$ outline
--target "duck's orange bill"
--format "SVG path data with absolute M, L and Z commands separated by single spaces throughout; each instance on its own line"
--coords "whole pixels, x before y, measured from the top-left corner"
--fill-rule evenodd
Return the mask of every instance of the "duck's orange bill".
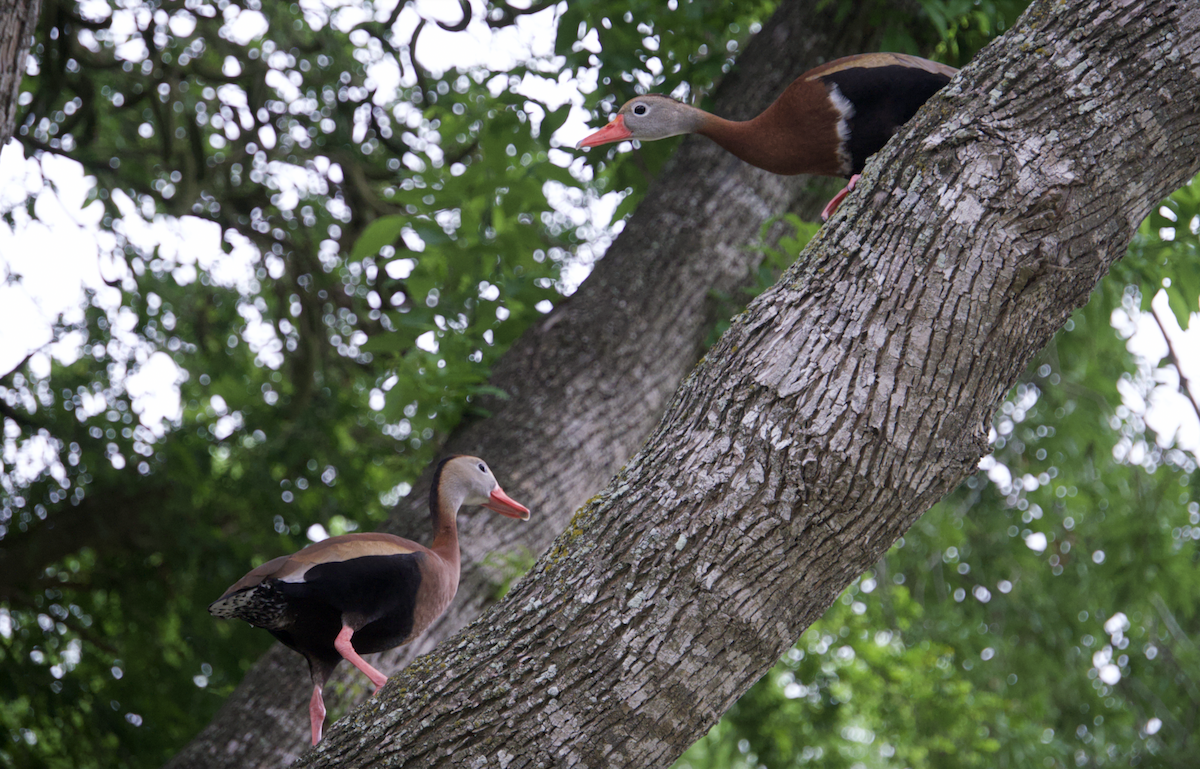
M 619 114 L 603 128 L 586 137 L 578 143 L 577 148 L 592 147 L 632 138 L 632 132 L 624 125 L 624 116 Z
M 508 496 L 498 485 L 490 494 L 490 500 L 482 506 L 505 516 L 528 521 L 530 510 Z

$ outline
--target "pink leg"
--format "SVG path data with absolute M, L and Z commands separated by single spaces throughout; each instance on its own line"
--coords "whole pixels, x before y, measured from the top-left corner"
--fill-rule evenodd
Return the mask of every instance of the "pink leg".
M 836 211 L 842 201 L 849 193 L 855 189 L 856 182 L 860 178 L 860 174 L 855 174 L 850 179 L 846 187 L 834 196 L 822 211 L 821 216 L 822 221 L 827 221 Z
M 312 697 L 310 701 L 310 717 L 312 737 L 312 743 L 314 746 L 318 744 L 322 737 L 322 733 L 323 723 L 326 713 L 320 685 L 315 685 Z
M 351 644 L 353 629 L 345 625 L 337 637 L 334 644 L 336 649 L 339 653 L 367 676 L 376 686 L 375 693 L 386 683 L 387 677 L 368 663 L 356 652 Z

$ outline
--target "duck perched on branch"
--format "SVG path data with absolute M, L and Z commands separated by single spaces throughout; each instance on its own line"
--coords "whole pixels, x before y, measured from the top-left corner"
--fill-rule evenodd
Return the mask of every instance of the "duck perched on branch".
M 398 647 L 417 637 L 444 612 L 458 590 L 460 558 L 455 515 L 463 505 L 479 505 L 509 517 L 528 520 L 530 511 L 504 493 L 486 464 L 474 456 L 455 456 L 442 461 L 435 472 L 430 494 L 431 520 L 436 537 L 428 548 L 406 539 L 383 533 L 348 534 L 323 540 L 291 555 L 276 558 L 249 572 L 208 608 L 215 617 L 241 619 L 262 628 L 307 658 L 314 687 L 310 703 L 312 744 L 320 742 L 325 715 L 322 688 L 335 667 L 344 659 L 364 673 L 378 690 L 388 679 L 359 655 Z

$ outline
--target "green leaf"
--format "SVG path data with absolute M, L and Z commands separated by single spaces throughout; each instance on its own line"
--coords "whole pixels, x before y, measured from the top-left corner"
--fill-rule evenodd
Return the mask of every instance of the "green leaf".
M 539 130 L 544 137 L 548 139 L 551 136 L 559 129 L 566 120 L 570 113 L 571 107 L 571 103 L 566 103 L 558 109 L 550 112 L 546 116 L 543 120 Z
M 406 217 L 398 215 L 390 215 L 378 218 L 366 227 L 355 243 L 350 255 L 351 261 L 360 261 L 364 258 L 377 255 L 383 247 L 394 244 L 399 238 L 402 231 L 409 221 Z

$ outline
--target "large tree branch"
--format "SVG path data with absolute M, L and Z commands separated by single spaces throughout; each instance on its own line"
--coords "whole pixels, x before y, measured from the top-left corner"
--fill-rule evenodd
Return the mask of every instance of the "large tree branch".
M 739 162 L 705 139 L 686 141 L 615 243 L 578 292 L 525 334 L 496 366 L 491 382 L 510 396 L 483 404 L 493 416 L 460 429 L 449 441 L 445 451 L 486 456 L 507 489 L 531 507 L 535 517 L 528 526 L 498 525 L 492 516 L 462 518 L 463 576 L 454 606 L 416 642 L 380 656 L 375 662 L 386 674 L 399 669 L 476 618 L 491 601 L 493 574 L 482 564 L 488 553 L 518 550 L 540 553 L 566 525 L 573 511 L 605 483 L 654 428 L 676 386 L 698 359 L 716 314 L 711 292 L 733 293 L 761 258 L 748 247 L 767 218 L 789 210 L 819 211 L 821 196 L 809 192 L 809 180 L 772 176 Z M 209 726 L 167 765 L 173 767 L 275 767 L 293 760 L 306 746 L 308 697 L 311 690 L 301 657 L 277 645 L 258 662 Z M 817 0 L 786 1 L 747 48 L 716 94 L 718 112 L 745 119 L 768 105 L 796 75 L 826 59 L 875 48 L 871 30 L 858 19 L 841 19 Z M 384 530 L 409 536 L 426 530 L 428 512 L 423 509 L 429 478 L 426 473 Z M 332 713 L 369 694 L 350 671 L 340 670 L 333 683 L 350 683 L 347 697 L 330 697 Z
M 393 679 L 370 703 L 336 724 L 302 766 L 663 766 L 680 754 L 799 637 L 856 575 L 874 563 L 917 517 L 978 464 L 992 411 L 1023 369 L 1122 254 L 1145 213 L 1200 169 L 1200 10 L 1189 0 L 1039 0 L 1001 42 L 988 48 L 870 165 L 859 190 L 776 287 L 758 299 L 685 382 L 655 433 L 604 492 L 592 499 L 509 598 L 459 636 Z
M 7 144 L 14 134 L 20 87 L 26 67 L 26 61 L 40 12 L 41 0 L 0 0 L 0 148 Z

